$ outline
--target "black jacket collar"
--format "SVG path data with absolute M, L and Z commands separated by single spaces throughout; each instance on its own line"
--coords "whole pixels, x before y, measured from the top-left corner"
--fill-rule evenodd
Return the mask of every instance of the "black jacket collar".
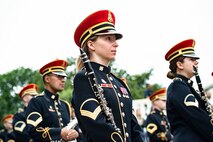
M 58 94 L 54 94 L 49 91 L 45 89 L 44 92 L 44 96 L 47 101 L 50 102 L 50 100 L 59 100 L 59 95 Z
M 193 81 L 188 78 L 185 77 L 185 76 L 178 74 L 177 73 L 176 77 L 179 78 L 185 82 L 186 82 L 192 86 L 193 85 Z
M 91 65 L 94 70 L 98 70 L 107 74 L 109 74 L 111 72 L 111 68 L 109 65 L 108 67 L 94 62 L 91 62 Z

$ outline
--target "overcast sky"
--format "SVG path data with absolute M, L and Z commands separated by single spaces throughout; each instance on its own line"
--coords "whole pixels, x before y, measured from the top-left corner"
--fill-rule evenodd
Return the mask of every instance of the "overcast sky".
M 165 61 L 164 56 L 169 49 L 174 45 L 179 42 L 186 39 L 192 38 L 196 40 L 195 50 L 196 54 L 200 56 L 199 65 L 199 71 L 203 85 L 206 86 L 213 83 L 213 77 L 210 75 L 213 70 L 213 57 L 212 53 L 213 41 L 213 1 L 211 0 L 121 0 L 33 0 L 0 0 L 0 61 L 0 74 L 2 74 L 22 66 L 34 69 L 38 69 L 45 64 L 57 58 L 62 59 L 69 57 L 78 57 L 79 53 L 79 48 L 75 45 L 73 37 L 74 31 L 78 24 L 88 15 L 98 10 L 105 9 L 109 9 L 115 14 L 116 20 L 116 29 L 124 35 L 123 39 L 119 40 L 119 44 L 116 62 L 116 66 L 121 69 L 127 70 L 129 74 L 138 74 L 149 71 L 153 67 L 153 74 L 150 78 L 149 83 L 157 83 L 167 87 L 171 81 L 166 76 L 168 70 L 169 63 Z

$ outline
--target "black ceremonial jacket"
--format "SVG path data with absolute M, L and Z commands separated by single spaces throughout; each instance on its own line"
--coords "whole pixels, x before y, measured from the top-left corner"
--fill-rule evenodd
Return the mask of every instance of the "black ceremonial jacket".
M 116 125 L 121 130 L 121 134 L 119 134 L 107 119 L 101 108 L 97 99 L 91 87 L 87 77 L 85 69 L 84 69 L 77 73 L 74 79 L 74 89 L 73 93 L 72 104 L 75 110 L 76 116 L 78 118 L 79 124 L 81 128 L 85 138 L 85 142 L 115 142 L 113 141 L 120 142 L 139 142 L 143 141 L 142 138 L 142 130 L 133 114 L 132 98 L 128 88 L 127 87 L 124 82 L 115 76 L 110 72 L 110 67 L 103 66 L 97 63 L 91 62 L 93 68 L 99 84 L 103 89 L 103 93 L 105 98 L 107 102 L 107 105 L 112 111 Z
M 41 142 L 52 141 L 60 141 L 61 139 L 61 128 L 65 127 L 70 121 L 70 107 L 68 103 L 64 101 L 59 99 L 59 96 L 51 93 L 47 90 L 45 90 L 43 95 L 38 96 L 34 98 L 32 98 L 26 110 L 27 120 L 26 119 L 31 138 L 35 141 Z
M 24 108 L 24 111 L 15 113 L 13 120 L 13 131 L 15 135 L 16 141 L 17 142 L 29 142 L 31 140 L 28 131 L 27 133 L 26 124 L 26 108 Z
M 147 133 L 149 137 L 150 142 L 170 142 L 172 140 L 172 136 L 170 130 L 170 128 L 167 117 L 165 115 L 163 112 L 156 109 L 150 113 L 147 118 L 145 124 L 147 132 Z
M 174 137 L 173 141 L 176 142 L 191 142 L 189 141 L 198 142 L 213 142 L 213 126 L 210 122 L 210 117 L 206 110 L 206 108 L 203 101 L 199 95 L 192 86 L 192 81 L 185 77 L 180 75 L 177 75 L 177 76 L 174 80 L 169 86 L 167 90 L 167 115 L 171 126 L 171 130 Z
M 13 132 L 9 132 L 5 129 L 4 129 L 0 131 L 0 142 L 16 142 L 14 133 Z

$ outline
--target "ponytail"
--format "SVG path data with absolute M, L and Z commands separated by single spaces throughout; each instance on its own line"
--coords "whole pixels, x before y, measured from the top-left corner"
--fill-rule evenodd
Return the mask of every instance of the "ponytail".
M 95 41 L 98 37 L 99 36 L 95 35 L 91 37 L 84 43 L 84 46 L 83 44 L 82 48 L 86 53 L 89 59 L 90 59 L 90 53 L 89 53 L 87 44 L 88 40 Z M 76 63 L 76 68 L 77 72 L 81 70 L 84 66 L 84 64 L 80 57 L 81 55 L 77 58 Z
M 176 64 L 179 60 L 179 62 L 183 62 L 183 61 L 185 57 L 184 56 L 180 56 L 170 61 L 170 63 L 169 68 L 171 70 L 167 73 L 167 77 L 170 79 L 174 79 L 176 76 L 177 68 L 177 64 Z
M 80 54 L 76 61 L 76 68 L 77 72 L 81 70 L 84 66 L 83 61 L 81 59 Z

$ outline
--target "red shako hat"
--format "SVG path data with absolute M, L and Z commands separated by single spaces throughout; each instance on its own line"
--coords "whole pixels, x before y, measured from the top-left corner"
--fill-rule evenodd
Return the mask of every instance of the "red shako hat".
M 152 101 L 152 102 L 159 99 L 162 100 L 166 100 L 166 89 L 164 88 L 162 88 L 158 90 L 153 93 L 149 96 L 150 101 Z
M 58 60 L 58 59 L 56 60 L 51 62 L 43 66 L 39 71 L 39 73 L 43 75 L 44 76 L 49 73 L 51 73 L 62 76 L 67 76 L 65 72 L 65 70 L 67 66 L 67 61 L 63 60 Z
M 194 50 L 195 42 L 195 40 L 193 39 L 188 39 L 186 40 L 185 40 L 179 43 L 174 46 L 166 53 L 165 58 L 166 60 L 170 62 L 171 61 L 176 58 L 180 56 L 190 57 L 198 59 L 200 58 L 195 54 Z
M 12 121 L 14 116 L 13 114 L 7 114 L 9 115 L 5 115 L 2 119 L 2 123 L 6 122 L 7 121 Z
M 77 46 L 78 46 L 81 48 L 87 40 L 88 39 L 92 36 L 95 35 L 100 35 L 115 34 L 116 38 L 116 39 L 120 39 L 123 37 L 121 33 L 116 32 L 115 25 L 115 17 L 113 13 L 109 10 L 99 10 L 86 17 L 78 26 L 75 31 L 74 36 L 74 40 Z
M 20 92 L 19 95 L 20 98 L 22 98 L 26 95 L 28 94 L 31 95 L 38 95 L 38 85 L 36 84 L 29 84 L 24 87 L 23 88 Z

